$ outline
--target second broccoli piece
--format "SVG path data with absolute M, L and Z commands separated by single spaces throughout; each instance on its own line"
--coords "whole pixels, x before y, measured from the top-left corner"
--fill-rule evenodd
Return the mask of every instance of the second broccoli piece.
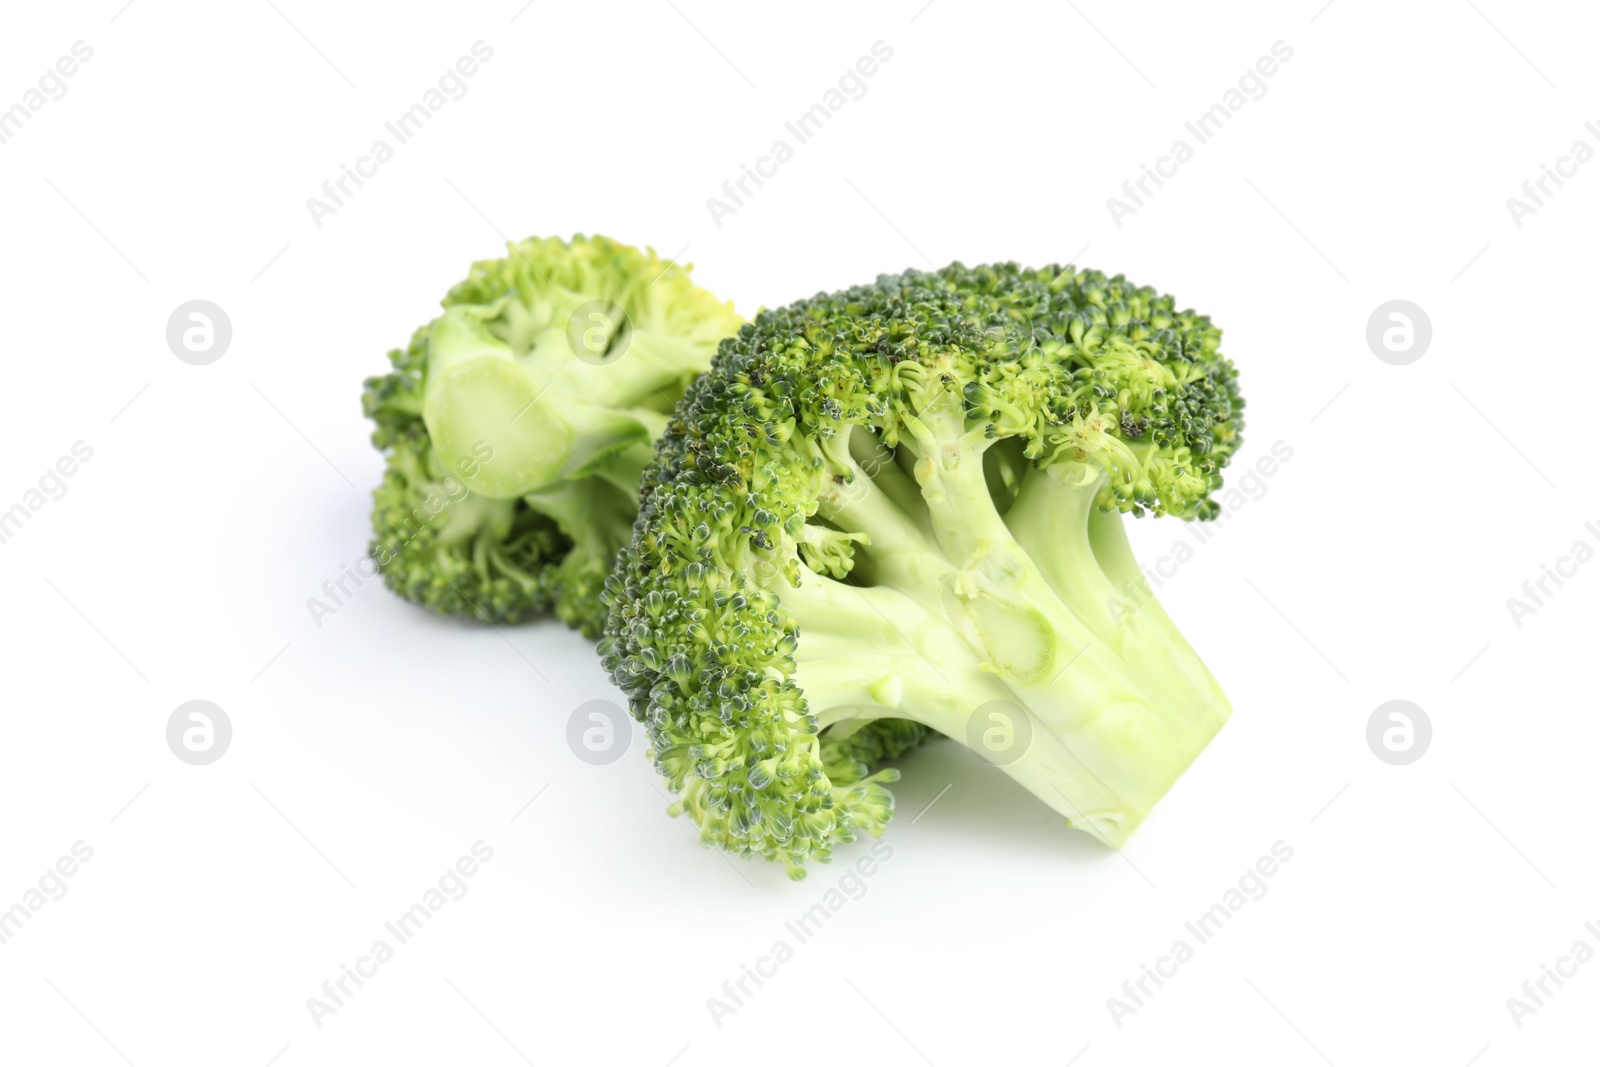
M 743 322 L 731 306 L 689 282 L 689 270 L 606 238 L 579 236 L 571 240 L 533 239 L 510 245 L 504 258 L 474 263 L 468 278 L 449 290 L 442 315 L 417 333 L 408 349 L 390 354 L 396 371 L 368 381 L 363 405 L 377 426 L 372 439 L 390 458 L 384 482 L 375 493 L 373 553 L 392 590 L 443 612 L 512 622 L 552 607 L 562 620 L 593 637 L 605 617 L 599 598 L 603 581 L 636 516 L 640 476 L 671 409 L 689 382 L 708 367 L 717 344 Z

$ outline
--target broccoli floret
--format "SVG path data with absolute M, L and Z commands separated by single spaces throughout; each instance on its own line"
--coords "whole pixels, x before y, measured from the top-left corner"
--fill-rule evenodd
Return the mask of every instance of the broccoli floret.
M 477 262 L 443 300 L 444 313 L 415 333 L 407 349 L 390 353 L 393 372 L 367 380 L 362 406 L 374 423 L 373 444 L 388 455 L 388 469 L 375 495 L 373 555 L 391 590 L 444 613 L 512 623 L 552 608 L 564 622 L 594 637 L 604 620 L 601 585 L 635 520 L 640 476 L 671 409 L 690 380 L 707 368 L 717 343 L 743 322 L 730 306 L 689 282 L 689 270 L 606 238 L 578 236 L 569 241 L 535 238 L 511 245 L 505 258 Z
M 609 614 L 600 654 L 649 734 L 654 762 L 709 846 L 783 861 L 793 876 L 860 832 L 880 835 L 892 814 L 891 771 L 867 772 L 931 729 L 974 747 L 1075 825 L 1119 847 L 1226 720 L 1231 710 L 1218 685 L 1150 593 L 1125 537 L 1121 512 L 1212 519 L 1222 470 L 1239 445 L 1243 402 L 1211 321 L 1150 290 L 1090 270 L 953 265 L 935 273 L 913 271 L 761 314 L 722 345 L 711 371 L 686 392 L 646 473 L 636 533 L 605 585 Z

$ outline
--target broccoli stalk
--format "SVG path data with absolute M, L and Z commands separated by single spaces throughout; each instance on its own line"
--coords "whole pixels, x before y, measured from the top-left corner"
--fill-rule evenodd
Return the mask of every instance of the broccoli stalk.
M 935 273 L 913 271 L 764 313 L 721 346 L 712 370 L 688 389 L 644 475 L 641 517 L 605 589 L 610 612 L 599 651 L 647 731 L 655 764 L 708 845 L 782 861 L 793 876 L 860 832 L 881 835 L 893 812 L 891 760 L 930 729 L 971 745 L 1077 826 L 1119 847 L 1227 719 L 1230 707 L 1209 672 L 1150 594 L 1125 538 L 1120 512 L 1212 519 L 1222 470 L 1238 446 L 1243 403 L 1212 323 L 1153 291 L 1090 270 L 955 265 Z
M 1225 722 L 1230 707 L 1210 673 L 1144 587 L 1119 518 L 1094 506 L 1108 479 L 1091 468 L 1071 463 L 1026 471 L 1003 514 L 985 480 L 985 454 L 997 441 L 966 425 L 958 404 L 942 402 L 909 420 L 898 463 L 879 464 L 875 479 L 834 439 L 817 516 L 829 533 L 850 537 L 855 585 L 802 567 L 797 588 L 779 579 L 768 586 L 799 628 L 794 677 L 820 727 L 906 715 L 945 735 L 980 743 L 979 752 L 1005 764 L 1006 772 L 1079 827 L 1118 847 Z M 997 750 L 985 752 L 980 739 L 998 729 Z
M 618 379 L 645 377 L 578 361 L 567 346 L 565 330 L 552 327 L 520 357 L 493 329 L 515 304 L 504 300 L 485 307 L 452 307 L 432 325 L 422 415 L 436 449 L 448 463 L 459 463 L 482 451 L 490 456 L 468 479 L 476 492 L 511 499 L 537 488 L 593 473 L 607 458 L 633 445 L 648 444 L 654 439 L 644 421 L 626 408 L 627 401 L 649 400 L 654 374 L 644 381 L 644 397 L 620 389 Z M 652 412 L 664 428 L 666 417 Z M 622 392 L 626 401 L 613 399 Z
M 388 586 L 399 595 L 442 613 L 500 622 L 515 622 L 550 609 L 553 602 L 555 569 L 570 552 L 570 542 L 551 519 L 516 500 L 495 500 L 472 493 L 434 450 L 421 419 L 421 378 L 426 359 L 428 328 L 418 329 L 408 349 L 391 351 L 392 374 L 368 379 L 363 398 L 365 412 L 377 424 L 371 440 L 388 457 L 383 479 L 374 491 L 370 554 Z

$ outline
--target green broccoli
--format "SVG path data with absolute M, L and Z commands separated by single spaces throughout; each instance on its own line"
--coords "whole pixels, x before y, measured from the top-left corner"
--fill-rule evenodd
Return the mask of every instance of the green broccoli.
M 610 612 L 599 652 L 648 734 L 655 765 L 708 845 L 783 861 L 793 877 L 860 831 L 880 835 L 892 814 L 892 769 L 871 770 L 933 730 L 972 746 L 1077 826 L 1119 847 L 1227 719 L 1231 709 L 1216 682 L 1150 593 L 1126 540 L 1120 512 L 1213 519 L 1222 470 L 1239 445 L 1243 402 L 1211 321 L 1148 289 L 1089 270 L 954 265 L 935 273 L 913 271 L 761 314 L 722 345 L 711 370 L 686 392 L 644 477 L 641 517 L 604 590 Z
M 479 262 L 443 299 L 444 313 L 415 333 L 407 349 L 390 352 L 393 372 L 367 380 L 362 405 L 374 423 L 373 444 L 387 454 L 387 470 L 374 496 L 372 555 L 392 591 L 441 612 L 511 623 L 551 609 L 566 623 L 595 637 L 605 616 L 599 597 L 604 576 L 632 530 L 642 469 L 685 386 L 708 367 L 718 342 L 743 322 L 731 307 L 689 282 L 689 270 L 606 238 L 578 236 L 571 240 L 533 239 L 510 245 L 505 258 Z

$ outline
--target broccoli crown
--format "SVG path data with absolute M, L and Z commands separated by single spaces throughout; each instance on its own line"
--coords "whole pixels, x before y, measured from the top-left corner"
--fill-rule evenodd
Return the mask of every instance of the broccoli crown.
M 577 234 L 569 241 L 553 238 L 531 238 L 508 246 L 508 256 L 473 262 L 468 277 L 451 288 L 441 304 L 447 308 L 460 305 L 491 307 L 512 296 L 518 308 L 507 311 L 502 335 L 519 339 L 518 346 L 525 352 L 542 332 L 552 327 L 565 330 L 571 313 L 583 305 L 597 300 L 615 305 L 627 318 L 600 324 L 613 336 L 588 341 L 602 350 L 623 329 L 680 340 L 686 348 L 703 347 L 705 364 L 718 343 L 743 322 L 730 305 L 690 281 L 692 267 L 661 259 L 651 248 L 641 250 L 606 237 Z M 673 368 L 673 376 L 686 382 L 700 372 L 681 367 Z
M 384 480 L 375 492 L 373 554 L 391 590 L 442 612 L 511 623 L 551 609 L 566 623 L 593 637 L 604 621 L 601 586 L 637 512 L 638 479 L 668 412 L 690 380 L 707 367 L 716 344 L 742 322 L 730 307 L 688 281 L 689 269 L 607 238 L 578 235 L 570 241 L 536 238 L 509 245 L 506 257 L 477 262 L 443 299 L 444 313 L 416 332 L 407 348 L 389 353 L 393 371 L 366 381 L 362 407 L 374 424 L 372 443 L 388 457 Z
M 369 549 L 391 591 L 441 613 L 494 622 L 516 623 L 548 610 L 554 605 L 559 565 L 570 551 L 570 543 L 553 522 L 518 501 L 498 501 L 472 494 L 443 468 L 424 435 L 413 431 L 394 440 L 381 484 L 374 490 L 373 539 Z
M 600 653 L 650 737 L 654 761 L 709 845 L 783 861 L 793 875 L 860 831 L 880 834 L 893 811 L 884 773 L 864 773 L 923 725 L 965 741 L 978 708 L 1013 707 L 1033 741 L 1005 769 L 1075 823 L 1118 844 L 1226 718 L 1226 700 L 1149 594 L 1122 537 L 1119 513 L 1215 517 L 1222 470 L 1238 446 L 1243 402 L 1215 326 L 1153 290 L 1085 269 L 953 265 L 937 272 L 912 271 L 763 313 L 722 344 L 711 371 L 688 389 L 644 475 L 642 513 L 604 593 L 610 612 Z M 1140 598 L 1132 618 L 1117 619 L 1118 596 Z M 850 758 L 837 750 L 859 736 Z

